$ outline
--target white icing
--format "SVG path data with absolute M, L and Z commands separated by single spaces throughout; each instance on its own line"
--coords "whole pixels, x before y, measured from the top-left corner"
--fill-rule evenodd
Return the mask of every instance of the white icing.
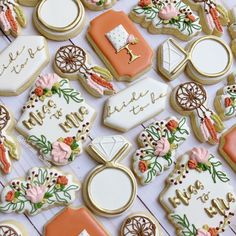
M 93 179 L 90 186 L 91 199 L 97 206 L 107 210 L 117 210 L 121 208 L 127 204 L 131 198 L 133 189 L 132 188 L 132 183 L 129 176 L 123 171 L 119 169 L 109 168 L 105 169 L 96 175 Z
M 41 6 L 39 13 L 40 18 L 48 25 L 52 27 L 61 28 L 67 27 L 71 24 L 77 19 L 79 14 L 80 14 L 78 6 L 76 2 L 76 0 L 45 0 Z
M 210 74 L 215 74 L 223 72 L 228 65 L 230 60 L 229 54 L 225 47 L 220 43 L 218 41 L 209 39 L 205 39 L 196 44 L 193 50 L 192 49 L 191 60 L 195 67 L 203 73 Z
M 117 52 L 121 50 L 124 46 L 126 46 L 128 41 L 127 40 L 129 35 L 128 33 L 123 26 L 124 25 L 118 25 L 118 26 L 114 28 L 114 29 L 107 33 L 106 34 L 106 35 L 110 42 L 116 50 Z
M 31 79 L 38 76 L 38 75 L 44 67 L 48 63 L 49 59 L 49 54 L 46 40 L 41 36 L 19 36 L 16 40 L 7 47 L 0 55 L 0 92 L 7 92 L 13 94 L 17 94 L 18 90 L 25 86 Z M 35 55 L 30 54 L 29 50 L 31 50 Z M 16 57 L 17 52 L 21 54 Z M 11 57 L 16 58 L 14 61 Z M 4 67 L 8 67 L 5 69 L 4 71 Z
M 85 229 L 77 236 L 90 236 L 86 230 Z
M 113 96 L 109 98 L 105 105 L 104 118 L 104 124 L 118 130 L 123 131 L 127 131 L 141 123 L 146 121 L 161 112 L 165 108 L 166 104 L 167 95 L 168 89 L 168 85 L 151 78 L 146 78 L 133 84 L 129 87 L 125 89 Z M 116 106 L 120 111 L 115 110 L 114 110 Z M 123 107 L 124 103 L 126 103 L 126 107 Z M 108 114 L 114 111 L 115 111 L 113 114 Z M 139 97 L 142 93 L 143 97 Z

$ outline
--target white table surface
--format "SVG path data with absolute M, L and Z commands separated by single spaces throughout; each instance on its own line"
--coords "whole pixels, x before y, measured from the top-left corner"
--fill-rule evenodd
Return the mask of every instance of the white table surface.
M 133 206 L 129 211 L 118 217 L 109 219 L 100 217 L 98 218 L 109 232 L 113 236 L 119 235 L 119 230 L 123 221 L 129 214 L 142 211 L 151 213 L 160 223 L 162 230 L 163 236 L 168 235 L 172 236 L 176 235 L 175 229 L 169 222 L 166 217 L 166 213 L 158 201 L 159 194 L 164 187 L 166 178 L 172 170 L 170 169 L 156 179 L 153 183 L 143 187 L 139 186 L 138 191 L 138 195 Z M 24 176 L 28 169 L 35 166 L 45 166 L 37 157 L 37 152 L 27 144 L 22 136 L 16 132 L 15 134 L 21 145 L 22 153 L 20 161 L 14 161 L 12 173 L 6 176 L 0 175 L 0 191 L 5 184 L 14 178 Z M 43 235 L 43 226 L 56 214 L 63 208 L 56 207 L 31 217 L 25 215 L 11 214 L 4 214 L 0 213 L 0 220 L 4 220 L 13 219 L 23 223 L 28 230 L 30 236 L 34 236 Z M 95 62 L 102 65 L 101 61 L 95 53 L 87 41 L 85 36 L 89 21 L 102 12 L 93 12 L 86 9 L 87 23 L 80 35 L 66 42 L 58 42 L 48 41 L 51 55 L 51 62 L 43 71 L 43 73 L 53 72 L 52 65 L 54 55 L 59 47 L 73 43 L 87 50 L 90 54 Z M 102 125 L 102 113 L 104 103 L 107 97 L 97 99 L 89 95 L 82 87 L 78 81 L 72 81 L 73 86 L 80 91 L 88 103 L 98 110 L 97 118 L 91 132 L 87 143 L 94 138 L 98 136 L 118 134 L 119 133 Z M 71 164 L 62 168 L 65 171 L 70 172 L 76 175 L 81 182 L 85 177 L 97 164 L 93 159 L 85 152 Z M 21 113 L 21 108 L 27 99 L 29 89 L 17 97 L 0 97 L 0 102 L 4 104 L 14 112 L 15 119 L 18 120 Z M 132 154 L 137 148 L 136 138 L 146 125 L 153 121 L 153 119 L 139 126 L 124 134 L 133 144 L 133 148 L 129 155 L 123 161 L 124 164 L 130 167 Z M 170 36 L 163 35 L 151 35 L 144 29 L 138 25 L 136 25 L 153 49 L 156 56 L 157 47 Z M 34 35 L 39 34 L 34 28 L 31 22 L 33 8 L 23 7 L 29 22 L 27 28 L 23 30 L 22 35 Z M 120 0 L 113 8 L 116 10 L 124 10 L 127 14 L 138 0 Z M 213 101 L 216 91 L 227 83 L 224 81 L 218 84 L 206 87 L 209 95 L 209 106 L 213 108 Z M 193 134 L 181 147 L 177 154 L 180 155 L 192 147 L 200 145 Z M 164 119 L 172 115 L 180 116 L 168 104 L 165 111 L 156 117 L 156 119 Z M 14 38 L 10 37 L 6 37 L 0 33 L 0 51 L 8 46 Z M 156 73 L 156 57 L 153 63 L 153 69 L 142 77 L 150 76 L 160 81 L 164 82 L 161 76 Z M 231 182 L 236 190 L 235 174 L 222 157 L 221 159 L 225 168 L 232 180 Z M 230 226 L 223 235 L 228 236 L 236 235 L 236 217 L 234 217 Z M 172 88 L 181 83 L 190 80 L 183 74 L 177 79 L 167 84 Z M 217 150 L 217 146 L 211 146 L 207 144 L 200 144 L 219 157 L 220 156 Z M 73 205 L 80 206 L 84 204 L 80 190 L 76 200 Z M 117 90 L 125 88 L 128 84 L 115 81 L 114 83 Z M 225 122 L 226 127 L 228 128 L 235 124 L 235 118 Z M 225 0 L 225 5 L 230 8 L 235 4 L 233 0 Z M 224 38 L 228 44 L 230 39 L 226 29 Z M 184 46 L 185 42 L 179 42 Z M 234 62 L 234 68 L 236 67 Z

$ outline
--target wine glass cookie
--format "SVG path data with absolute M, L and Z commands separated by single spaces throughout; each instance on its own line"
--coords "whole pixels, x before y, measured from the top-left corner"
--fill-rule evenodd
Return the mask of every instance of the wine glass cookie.
M 229 73 L 233 63 L 233 56 L 230 48 L 224 41 L 219 38 L 215 36 L 204 36 L 192 41 L 185 50 L 177 44 L 177 42 L 172 39 L 167 40 L 159 47 L 158 52 L 158 70 L 169 80 L 175 79 L 186 69 L 187 74 L 189 75 L 191 79 L 202 84 L 215 84 L 221 81 L 227 73 Z
M 20 34 L 21 28 L 21 27 L 25 27 L 27 23 L 26 22 L 26 18 L 24 13 L 22 9 L 19 5 L 16 0 L 0 0 L 0 27 L 4 33 L 8 35 L 10 34 L 15 37 L 16 37 Z
M 139 178 L 142 185 L 148 184 L 155 180 L 156 176 L 161 174 L 167 169 L 174 165 L 176 151 L 179 147 L 190 135 L 190 131 L 186 121 L 187 119 L 185 116 L 178 120 L 175 116 L 170 118 L 162 121 L 157 121 L 145 128 L 143 132 L 142 131 L 138 138 L 138 143 L 140 144 L 141 148 L 137 150 L 133 156 L 133 168 L 135 173 Z
M 70 86 L 69 81 L 61 78 L 55 74 L 46 74 L 38 77 L 30 93 L 29 99 L 23 108 L 23 113 L 17 124 L 17 130 L 28 139 L 26 140 L 39 151 L 41 159 L 50 164 L 61 166 L 71 163 L 82 151 L 82 144 L 85 140 L 89 132 L 89 130 L 95 118 L 96 114 L 95 110 L 87 104 L 81 94 Z
M 94 139 L 88 147 L 88 152 L 100 165 L 95 168 L 87 177 L 83 185 L 83 193 L 84 199 L 89 208 L 96 213 L 108 217 L 113 217 L 121 214 L 131 207 L 135 199 L 137 191 L 137 184 L 135 178 L 130 170 L 117 162 L 123 159 L 130 149 L 131 145 L 123 136 L 117 135 L 115 136 L 107 136 Z
M 191 121 L 194 132 L 199 141 L 203 142 L 207 142 L 211 144 L 216 144 L 220 141 L 216 132 L 222 132 L 224 129 L 224 125 L 221 120 L 219 116 L 212 110 L 207 107 L 207 95 L 206 91 L 203 86 L 197 83 L 193 82 L 186 82 L 176 87 L 172 93 L 171 98 L 171 104 L 174 109 L 181 114 L 184 115 L 190 116 Z
M 169 34 L 173 35 L 182 40 L 189 40 L 201 32 L 202 28 L 200 24 L 200 18 L 196 15 L 193 12 L 189 6 L 185 4 L 183 0 L 139 0 L 137 5 L 134 7 L 130 13 L 130 18 L 135 22 L 140 24 L 144 27 L 147 28 L 150 33 L 155 34 Z
M 80 47 L 73 45 L 67 45 L 69 46 L 64 46 L 59 49 L 55 55 L 54 66 L 56 73 L 63 77 L 70 79 L 78 79 L 89 93 L 96 97 L 100 97 L 106 94 L 113 95 L 115 91 L 111 82 L 110 82 L 113 78 L 110 72 L 105 68 L 99 67 L 101 66 L 94 65 L 89 62 L 89 56 L 85 50 Z
M 190 6 L 193 10 L 198 11 L 201 20 L 202 28 L 205 33 L 209 35 L 213 35 L 220 36 L 223 34 L 224 30 L 223 31 L 223 26 L 227 26 L 229 22 L 229 18 L 228 11 L 218 0 L 183 0 L 186 4 L 190 5 Z
M 19 160 L 19 155 L 18 144 L 16 140 L 10 135 L 13 127 L 14 121 L 14 119 L 6 107 L 0 104 L 0 170 L 5 174 L 7 174 L 11 172 L 12 166 L 11 159 Z
M 103 10 L 111 7 L 118 1 L 116 0 L 82 0 L 83 3 L 88 9 L 96 11 Z
M 0 224 L 0 235 L 5 236 L 27 236 L 29 235 L 27 231 L 23 225 L 16 221 L 11 220 L 7 220 L 5 221 L 1 221 Z
M 232 118 L 236 116 L 236 74 L 234 73 L 232 73 L 228 78 L 228 85 L 223 88 L 219 90 L 218 89 L 217 95 L 214 102 L 215 108 L 221 119 L 226 120 Z
M 176 228 L 178 236 L 184 236 L 189 235 L 193 236 L 206 235 L 219 235 L 227 229 L 230 223 L 230 220 L 236 210 L 236 195 L 228 175 L 222 167 L 221 161 L 208 152 L 208 150 L 202 147 L 196 147 L 179 158 L 175 169 L 167 179 L 166 186 L 159 198 L 162 205 L 168 213 L 168 217 Z
M 61 1 L 53 0 L 40 0 L 35 8 L 33 15 L 33 22 L 38 31 L 47 38 L 58 41 L 62 41 L 67 40 L 74 37 L 80 33 L 85 23 L 85 10 L 80 0 L 59 0 Z M 66 5 L 66 11 L 64 10 Z

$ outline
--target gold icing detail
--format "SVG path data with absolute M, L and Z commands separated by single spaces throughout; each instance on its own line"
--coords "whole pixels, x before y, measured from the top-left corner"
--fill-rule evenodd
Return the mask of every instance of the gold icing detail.
M 197 200 L 199 199 L 203 202 L 201 203 L 205 203 L 209 200 L 209 196 L 210 192 L 206 193 L 205 193 L 201 196 L 197 198 Z
M 5 137 L 4 143 L 3 143 L 5 147 L 7 147 L 9 149 L 8 152 L 10 157 L 16 159 L 18 159 L 17 154 L 17 149 L 15 143 L 14 143 Z

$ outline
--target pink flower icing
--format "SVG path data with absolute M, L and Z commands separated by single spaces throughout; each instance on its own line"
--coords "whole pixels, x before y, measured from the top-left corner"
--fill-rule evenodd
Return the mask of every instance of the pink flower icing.
M 36 84 L 35 82 L 36 87 L 40 87 L 44 89 L 51 89 L 54 84 L 57 83 L 59 78 L 58 77 L 55 73 L 53 74 L 48 74 L 41 76 L 40 77 L 36 82 Z
M 197 231 L 197 235 L 195 236 L 211 236 L 211 234 L 205 230 L 203 229 L 198 229 Z
M 51 153 L 53 161 L 59 164 L 65 164 L 67 163 L 72 151 L 71 152 L 71 148 L 66 144 L 62 142 L 55 142 L 54 144 L 53 142 L 52 148 L 53 148 Z
M 193 148 L 190 155 L 190 159 L 193 160 L 194 160 L 199 163 L 204 163 L 208 162 L 209 157 L 209 153 L 207 149 L 200 147 L 202 148 L 195 148 L 197 147 Z
M 130 34 L 128 37 L 127 42 L 133 44 L 136 42 L 136 39 L 134 35 Z
M 44 186 L 37 186 L 33 187 L 29 188 L 31 189 L 26 190 L 26 195 L 27 199 L 31 201 L 33 203 L 38 203 L 42 201 L 46 192 L 46 189 L 48 189 Z
M 179 12 L 177 8 L 172 4 L 170 4 L 166 6 L 161 9 L 158 14 L 159 18 L 163 20 L 169 20 L 178 16 Z
M 158 141 L 157 142 L 155 153 L 156 156 L 163 156 L 167 154 L 169 152 L 170 148 L 170 144 L 167 138 L 163 137 Z

